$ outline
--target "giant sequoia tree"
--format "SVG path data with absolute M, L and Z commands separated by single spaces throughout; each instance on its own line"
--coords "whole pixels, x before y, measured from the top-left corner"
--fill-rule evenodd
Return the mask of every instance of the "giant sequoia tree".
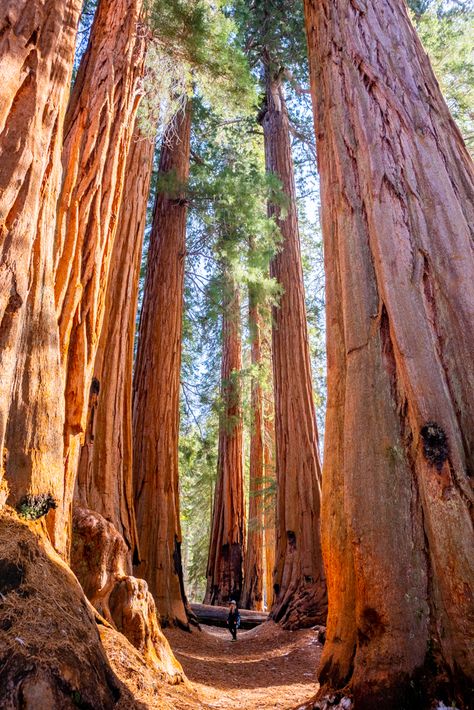
M 76 579 L 45 537 L 44 516 L 56 505 L 56 514 L 47 529 L 56 548 L 63 553 L 70 517 L 70 497 L 65 497 L 63 460 L 64 388 L 61 374 L 59 341 L 53 290 L 53 255 L 56 206 L 61 178 L 61 144 L 64 114 L 72 69 L 75 31 L 80 7 L 76 2 L 1 3 L 1 56 L 2 81 L 1 94 L 2 125 L 1 136 L 2 296 L 6 296 L 1 331 L 1 409 L 3 414 L 2 459 L 11 493 L 8 502 L 17 506 L 19 517 L 9 509 L 0 511 L 1 564 L 0 677 L 2 705 L 10 708 L 71 707 L 73 703 L 95 708 L 115 707 L 118 698 L 131 708 L 135 700 L 113 674 L 101 644 L 96 619 Z M 2 486 L 2 509 L 5 502 L 6 486 Z
M 154 142 L 144 137 L 137 124 L 128 155 L 122 202 L 111 261 L 105 308 L 105 317 L 94 366 L 94 373 L 89 400 L 89 414 L 84 446 L 81 452 L 76 491 L 76 504 L 95 511 L 111 522 L 124 539 L 130 551 L 130 570 L 133 552 L 138 556 L 138 544 L 134 510 L 132 472 L 132 379 L 135 326 L 141 257 L 154 150 Z
M 284 85 L 286 78 L 305 73 L 303 20 L 299 3 L 292 2 L 279 4 L 265 1 L 249 4 L 243 1 L 236 3 L 245 44 L 250 62 L 262 70 L 264 99 L 259 115 L 264 134 L 266 171 L 280 181 L 284 199 L 269 201 L 269 215 L 275 219 L 281 233 L 280 250 L 271 261 L 270 274 L 281 285 L 281 299 L 274 311 L 272 343 L 273 383 L 274 387 L 277 497 L 273 618 L 287 627 L 311 625 L 325 620 L 327 601 L 320 538 L 320 520 L 321 476 L 308 337 L 292 149 L 290 135 L 291 125 L 285 98 Z
M 71 96 L 65 121 L 63 156 L 63 180 L 57 215 L 56 242 L 55 289 L 59 326 L 61 358 L 64 371 L 66 410 L 64 437 L 66 501 L 71 501 L 82 440 L 86 428 L 89 394 L 98 342 L 102 326 L 110 261 L 117 225 L 125 166 L 139 98 L 138 82 L 144 72 L 145 28 L 138 28 L 141 0 L 100 0 L 95 15 L 88 47 L 82 59 Z
M 191 117 L 191 105 L 188 101 L 172 121 L 163 138 L 159 168 L 158 185 L 149 250 L 134 380 L 133 428 L 134 452 L 134 487 L 141 559 L 136 569 L 147 580 L 164 623 L 188 626 L 187 603 L 184 590 L 181 560 L 181 534 L 179 514 L 178 458 L 179 407 L 184 271 L 187 203 L 185 192 L 189 169 Z
M 251 342 L 251 363 L 254 369 L 251 384 L 250 462 L 249 469 L 249 506 L 247 540 L 244 571 L 244 584 L 241 605 L 246 608 L 259 610 L 263 610 L 264 568 L 264 502 L 263 498 L 264 470 L 264 417 L 262 384 L 261 380 L 262 358 L 261 335 L 262 319 L 259 307 L 258 290 L 252 285 L 249 289 L 249 327 Z
M 205 603 L 214 604 L 227 604 L 231 598 L 239 602 L 242 591 L 243 572 L 244 528 L 245 520 L 243 482 L 243 432 L 240 370 L 242 369 L 242 353 L 240 315 L 240 299 L 239 286 L 229 268 L 224 268 L 224 297 L 222 323 L 221 402 L 222 409 L 219 423 L 218 466 L 207 574 L 207 585 Z
M 474 670 L 473 641 L 473 575 L 472 478 L 474 462 L 473 395 L 473 335 L 474 272 L 473 249 L 473 166 L 401 0 L 357 3 L 346 0 L 306 0 L 306 16 L 321 186 L 327 279 L 328 395 L 324 480 L 323 536 L 330 602 L 327 635 L 320 673 L 321 683 L 336 689 L 349 685 L 358 708 L 425 707 L 431 695 L 447 694 L 454 688 L 468 702 Z
M 0 505 L 9 497 L 9 502 L 15 506 L 28 494 L 49 494 L 56 499 L 58 508 L 49 515 L 53 537 L 58 547 L 69 513 L 68 505 L 63 505 L 64 497 L 61 444 L 64 409 L 59 358 L 58 332 L 54 308 L 53 281 L 53 244 L 56 202 L 61 180 L 60 156 L 62 131 L 73 61 L 75 34 L 81 2 L 65 1 L 56 2 L 1 4 L 0 70 L 2 78 L 0 89 L 0 445 L 1 466 Z
M 284 290 L 279 305 L 275 308 L 272 342 L 275 420 L 277 494 L 276 551 L 274 582 L 275 599 L 272 609 L 272 617 L 286 626 L 293 627 L 324 623 L 326 614 L 326 586 L 322 558 L 320 536 L 320 485 L 321 475 L 311 373 L 296 202 L 288 117 L 280 68 L 275 66 L 267 55 L 266 68 L 266 98 L 261 120 L 264 132 L 266 164 L 267 170 L 280 178 L 287 203 L 283 214 L 282 208 L 270 203 L 270 213 L 275 215 L 282 234 L 282 248 L 271 262 L 271 273 Z

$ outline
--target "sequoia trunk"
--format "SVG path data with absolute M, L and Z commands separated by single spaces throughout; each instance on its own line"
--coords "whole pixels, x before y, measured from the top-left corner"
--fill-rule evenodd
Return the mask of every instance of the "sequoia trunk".
M 20 0 L 16 3 L 3 3 L 0 36 L 0 253 L 0 507 L 8 500 L 15 507 L 29 495 L 50 497 L 50 503 L 58 507 L 47 518 L 53 542 L 61 550 L 60 535 L 69 511 L 63 504 L 62 430 L 64 419 L 64 403 L 59 356 L 58 330 L 55 315 L 53 285 L 53 245 L 56 204 L 61 180 L 60 152 L 64 117 L 73 63 L 75 35 L 81 4 L 79 0 L 46 0 L 42 2 Z
M 165 187 L 158 186 L 149 249 L 134 382 L 133 422 L 134 488 L 140 550 L 140 563 L 136 567 L 137 574 L 146 578 L 164 624 L 177 624 L 187 628 L 190 612 L 185 595 L 181 559 L 181 533 L 179 512 L 178 464 L 179 409 L 182 325 L 187 202 L 183 188 L 189 176 L 191 107 L 189 103 L 178 114 L 165 133 L 160 156 L 159 179 L 168 180 Z
M 145 42 L 144 32 L 136 33 L 141 0 L 100 0 L 93 23 L 89 45 L 81 63 L 66 116 L 63 155 L 64 178 L 58 209 L 56 237 L 56 301 L 59 323 L 61 356 L 65 381 L 66 417 L 64 436 L 66 502 L 71 501 L 80 450 L 86 428 L 89 394 L 98 342 L 102 325 L 110 260 L 117 226 L 125 165 L 133 129 L 135 114 L 138 103 L 138 81 L 142 74 Z M 65 537 L 71 531 L 64 529 Z
M 111 522 L 127 543 L 129 550 L 137 555 L 137 538 L 133 498 L 132 467 L 132 378 L 136 313 L 142 249 L 154 149 L 154 142 L 144 137 L 136 126 L 128 156 L 122 201 L 115 242 L 112 255 L 105 307 L 105 317 L 97 351 L 89 403 L 89 415 L 85 443 L 82 449 L 77 481 L 77 499 L 81 506 L 95 511 Z
M 221 391 L 222 407 L 219 429 L 217 481 L 214 502 L 209 555 L 207 569 L 207 586 L 205 603 L 216 605 L 225 605 L 232 599 L 239 602 L 242 591 L 244 528 L 243 461 L 243 432 L 240 373 L 242 366 L 242 355 L 240 325 L 240 299 L 239 288 L 232 276 L 228 274 L 226 281 L 222 327 Z
M 327 608 L 326 585 L 322 559 L 320 535 L 320 485 L 321 475 L 313 394 L 296 203 L 293 165 L 289 133 L 289 124 L 284 93 L 279 75 L 275 76 L 269 62 L 266 69 L 267 79 L 266 104 L 262 122 L 264 133 L 266 168 L 280 179 L 287 201 L 285 218 L 281 216 L 280 209 L 274 205 L 269 206 L 270 214 L 275 215 L 282 234 L 282 248 L 271 262 L 271 274 L 284 289 L 278 308 L 274 308 L 273 319 L 272 346 L 274 383 L 277 493 L 276 530 L 276 556 L 274 580 L 275 597 L 271 613 L 273 619 L 288 628 L 297 628 L 325 622 Z
M 450 116 L 426 56 L 400 0 L 359 3 L 351 0 L 306 0 L 306 15 L 321 186 L 327 279 L 328 395 L 324 481 L 323 537 L 330 601 L 327 635 L 320 675 L 321 683 L 336 690 L 348 684 L 359 708 L 429 707 L 431 696 L 452 701 L 455 686 L 468 707 L 474 672 L 473 639 L 474 548 L 470 478 L 474 473 L 474 352 L 473 167 L 459 133 Z
M 273 400 L 273 390 L 267 394 L 264 409 L 264 528 L 265 585 L 265 605 L 267 609 L 271 608 L 274 596 L 273 585 L 273 574 L 275 563 L 275 521 L 276 499 L 275 460 L 275 446 Z
M 254 289 L 249 287 L 249 328 L 251 340 L 251 364 L 256 369 L 252 377 L 251 390 L 251 407 L 252 419 L 251 423 L 249 509 L 247 533 L 247 541 L 244 572 L 244 582 L 241 606 L 248 609 L 263 611 L 264 562 L 263 499 L 264 459 L 264 442 L 263 397 L 261 379 L 262 356 L 261 341 L 261 318 L 256 294 Z

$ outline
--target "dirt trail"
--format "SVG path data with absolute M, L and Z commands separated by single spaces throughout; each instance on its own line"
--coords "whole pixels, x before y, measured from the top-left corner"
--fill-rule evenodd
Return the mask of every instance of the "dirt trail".
M 322 646 L 317 642 L 317 632 L 313 630 L 293 632 L 282 631 L 276 624 L 269 622 L 249 631 L 240 631 L 237 643 L 232 642 L 226 629 L 202 626 L 202 631 L 189 634 L 174 630 L 166 633 L 172 647 L 196 693 L 197 708 L 221 708 L 227 710 L 267 710 L 272 709 L 287 710 L 314 696 L 318 688 L 316 673 Z M 175 699 L 175 708 L 189 707 L 189 696 L 180 703 L 178 690 Z

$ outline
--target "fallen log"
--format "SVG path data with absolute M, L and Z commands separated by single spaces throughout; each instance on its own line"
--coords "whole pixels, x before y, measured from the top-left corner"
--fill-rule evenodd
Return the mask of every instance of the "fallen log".
M 227 619 L 229 611 L 227 607 L 207 605 L 203 604 L 191 604 L 191 608 L 200 624 L 222 627 L 227 627 Z M 266 621 L 269 618 L 267 613 L 248 610 L 243 609 L 239 609 L 241 620 L 241 629 L 251 629 Z

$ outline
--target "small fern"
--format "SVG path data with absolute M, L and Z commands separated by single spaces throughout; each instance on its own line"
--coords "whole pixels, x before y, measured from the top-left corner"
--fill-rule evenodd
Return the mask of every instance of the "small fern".
M 17 507 L 17 511 L 20 517 L 29 520 L 37 520 L 45 515 L 52 509 L 56 509 L 57 505 L 56 501 L 50 493 L 45 493 L 41 494 L 29 494 L 24 496 Z

